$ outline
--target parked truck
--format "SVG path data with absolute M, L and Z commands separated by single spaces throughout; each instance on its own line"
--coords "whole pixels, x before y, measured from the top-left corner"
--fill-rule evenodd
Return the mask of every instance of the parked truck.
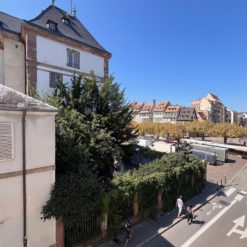
M 199 150 L 192 149 L 190 150 L 191 154 L 192 154 L 198 158 L 202 160 L 204 160 L 208 162 L 209 164 L 214 165 L 216 164 L 216 155 L 214 153 L 210 152 L 203 151 Z
M 192 149 L 196 150 L 203 151 L 211 153 L 214 153 L 216 156 L 216 160 L 221 162 L 225 162 L 227 159 L 227 148 L 211 146 L 207 145 L 195 144 L 191 144 L 192 148 Z

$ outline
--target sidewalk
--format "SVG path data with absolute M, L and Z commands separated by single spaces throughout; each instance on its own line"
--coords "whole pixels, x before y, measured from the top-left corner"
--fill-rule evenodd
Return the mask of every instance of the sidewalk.
M 216 196 L 219 191 L 220 187 L 219 186 L 222 179 L 227 175 L 227 184 L 229 184 L 234 177 L 240 172 L 247 162 L 247 160 L 243 160 L 237 157 L 231 157 L 232 163 L 225 163 L 219 166 L 208 166 L 208 178 L 207 176 L 208 181 L 206 186 L 204 190 L 197 196 L 186 202 L 185 201 L 185 205 L 191 204 L 194 205 L 194 210 L 196 211 L 206 203 Z M 148 219 L 140 223 L 134 227 L 134 236 L 132 240 L 130 240 L 127 246 L 130 247 L 139 247 L 143 246 L 157 236 L 162 233 L 166 231 L 181 221 L 183 219 L 176 219 L 177 213 L 175 209 L 169 213 L 162 213 L 157 215 L 156 220 Z M 116 247 L 123 246 L 125 243 L 119 244 L 113 241 L 109 241 L 99 246 L 100 247 Z M 119 240 L 124 241 L 125 233 L 118 236 Z M 225 179 L 222 181 L 224 186 Z

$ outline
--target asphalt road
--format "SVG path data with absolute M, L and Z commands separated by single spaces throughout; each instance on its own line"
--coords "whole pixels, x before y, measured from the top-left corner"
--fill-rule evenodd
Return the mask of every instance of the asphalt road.
M 209 203 L 205 205 L 196 212 L 196 217 L 193 224 L 189 225 L 187 224 L 187 220 L 185 219 L 173 227 L 145 245 L 145 247 L 173 247 L 171 246 L 180 247 L 217 247 L 247 247 L 247 167 L 245 167 L 237 177 L 232 182 L 232 183 L 221 192 Z

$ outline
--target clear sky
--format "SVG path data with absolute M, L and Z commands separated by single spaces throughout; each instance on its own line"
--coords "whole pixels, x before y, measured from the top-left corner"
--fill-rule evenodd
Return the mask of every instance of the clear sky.
M 158 101 L 169 101 L 174 104 L 190 105 L 192 100 L 205 96 L 209 92 L 216 94 L 228 108 L 239 111 L 247 111 L 247 0 L 242 0 L 73 0 L 73 4 L 77 10 L 77 16 L 103 47 L 113 54 L 110 63 L 110 73 L 114 74 L 116 79 L 126 91 L 126 95 L 129 100 L 144 101 L 150 102 L 154 99 Z M 40 12 L 51 4 L 51 0 L 0 0 L 0 10 L 23 19 L 29 20 L 37 16 Z M 55 5 L 70 12 L 70 0 L 56 0 Z

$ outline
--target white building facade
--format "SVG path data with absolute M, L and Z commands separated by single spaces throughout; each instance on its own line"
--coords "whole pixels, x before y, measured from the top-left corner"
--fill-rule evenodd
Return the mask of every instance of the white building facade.
M 66 83 L 70 83 L 72 77 L 76 74 L 82 74 L 86 76 L 93 72 L 100 82 L 108 75 L 108 65 L 111 54 L 102 47 L 75 16 L 70 15 L 65 11 L 53 5 L 51 5 L 35 18 L 29 21 L 22 20 L 4 13 L 0 13 L 0 20 L 2 24 L 0 27 L 0 83 L 27 94 L 32 94 L 34 90 L 37 94 L 42 95 L 51 93 L 55 86 L 57 79 Z
M 7 87 L 0 85 L 0 247 L 20 247 L 27 246 L 34 247 L 55 246 L 56 242 L 56 224 L 55 220 L 45 221 L 41 220 L 41 209 L 49 198 L 51 186 L 55 183 L 55 117 L 57 109 L 15 91 Z

